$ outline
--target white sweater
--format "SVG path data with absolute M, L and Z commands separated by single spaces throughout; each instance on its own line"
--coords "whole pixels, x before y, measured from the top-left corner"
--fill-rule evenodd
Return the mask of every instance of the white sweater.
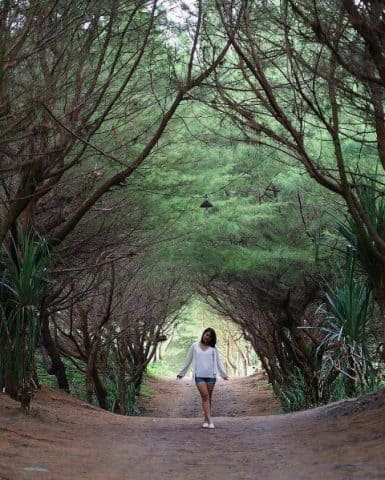
M 178 375 L 182 377 L 185 375 L 191 363 L 193 362 L 193 377 L 199 377 L 212 378 L 216 377 L 217 371 L 223 379 L 228 376 L 223 366 L 217 349 L 213 347 L 209 347 L 204 351 L 200 346 L 200 342 L 196 342 L 191 345 L 186 357 L 185 364 Z

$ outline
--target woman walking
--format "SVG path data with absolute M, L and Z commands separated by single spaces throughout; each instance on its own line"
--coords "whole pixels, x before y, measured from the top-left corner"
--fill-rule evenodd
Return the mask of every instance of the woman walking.
M 197 388 L 201 396 L 204 416 L 203 428 L 215 428 L 214 424 L 211 417 L 211 404 L 212 396 L 216 380 L 217 371 L 223 379 L 228 380 L 229 378 L 222 364 L 216 345 L 216 332 L 213 328 L 208 328 L 203 331 L 200 342 L 193 343 L 190 348 L 187 354 L 185 364 L 176 377 L 179 381 L 186 373 L 191 363 L 193 362 L 193 374 Z

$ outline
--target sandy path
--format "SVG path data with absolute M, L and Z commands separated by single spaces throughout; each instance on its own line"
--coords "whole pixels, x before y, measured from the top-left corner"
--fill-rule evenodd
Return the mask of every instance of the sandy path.
M 0 478 L 8 480 L 43 479 L 58 480 L 116 480 L 120 479 L 137 480 L 252 480 L 376 480 L 385 478 L 385 452 L 384 421 L 385 393 L 380 394 L 366 403 L 349 402 L 349 411 L 345 403 L 290 415 L 231 417 L 216 417 L 216 430 L 205 430 L 200 427 L 200 418 L 184 418 L 122 417 L 90 407 L 64 394 L 44 388 L 35 399 L 31 417 L 26 417 L 20 413 L 12 401 L 0 393 Z M 180 398 L 175 394 L 168 396 L 168 404 L 178 405 Z

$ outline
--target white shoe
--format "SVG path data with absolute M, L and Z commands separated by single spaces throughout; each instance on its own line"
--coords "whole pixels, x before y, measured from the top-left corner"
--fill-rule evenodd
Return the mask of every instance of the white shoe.
M 208 422 L 204 422 L 202 425 L 203 428 L 209 428 L 209 423 Z
M 209 423 L 207 428 L 214 429 L 215 427 L 215 425 L 211 422 Z

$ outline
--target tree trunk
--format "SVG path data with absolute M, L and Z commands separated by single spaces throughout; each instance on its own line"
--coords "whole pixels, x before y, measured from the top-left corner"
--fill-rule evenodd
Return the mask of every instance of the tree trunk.
M 140 395 L 141 387 L 143 379 L 143 371 L 141 368 L 135 375 L 133 383 L 135 388 L 135 394 L 139 396 Z
M 49 319 L 48 312 L 43 308 L 41 312 L 42 318 L 42 336 L 41 345 L 46 351 L 51 361 L 51 365 L 49 370 L 46 371 L 51 375 L 55 375 L 57 379 L 58 385 L 59 388 L 69 393 L 70 391 L 69 385 L 64 364 L 57 349 L 55 342 L 53 341 L 49 327 Z
M 125 366 L 123 362 L 119 367 L 118 379 L 119 385 L 119 408 L 120 414 L 124 415 L 127 413 L 126 410 L 126 401 L 127 389 L 125 377 Z
M 347 371 L 348 376 L 346 378 L 346 393 L 348 397 L 352 397 L 356 396 L 356 373 L 354 367 L 354 360 L 351 356 L 349 359 L 349 367 Z
M 88 358 L 86 373 L 87 391 L 87 399 L 89 403 L 92 403 L 92 394 L 95 393 L 100 407 L 108 411 L 107 400 L 107 392 L 100 378 L 97 367 L 97 354 L 99 345 L 99 341 L 95 341 L 92 346 Z
M 382 342 L 378 350 L 379 355 L 382 361 L 385 362 L 385 288 L 381 287 L 375 287 L 375 291 L 377 304 L 378 304 L 380 309 L 382 320 L 383 329 L 382 332 Z
M 87 369 L 85 382 L 86 384 L 86 394 L 87 402 L 90 404 L 94 403 L 93 402 L 93 398 L 94 388 L 92 378 L 90 372 L 89 373 Z
M 95 393 L 97 397 L 98 401 L 100 407 L 106 410 L 108 410 L 107 398 L 107 392 L 105 388 L 100 379 L 100 377 L 96 367 L 95 364 L 92 367 L 92 378 L 95 390 Z
M 7 393 L 12 399 L 17 400 L 18 400 L 18 388 L 14 378 L 11 374 L 6 374 L 4 383 L 5 387 L 5 393 Z

